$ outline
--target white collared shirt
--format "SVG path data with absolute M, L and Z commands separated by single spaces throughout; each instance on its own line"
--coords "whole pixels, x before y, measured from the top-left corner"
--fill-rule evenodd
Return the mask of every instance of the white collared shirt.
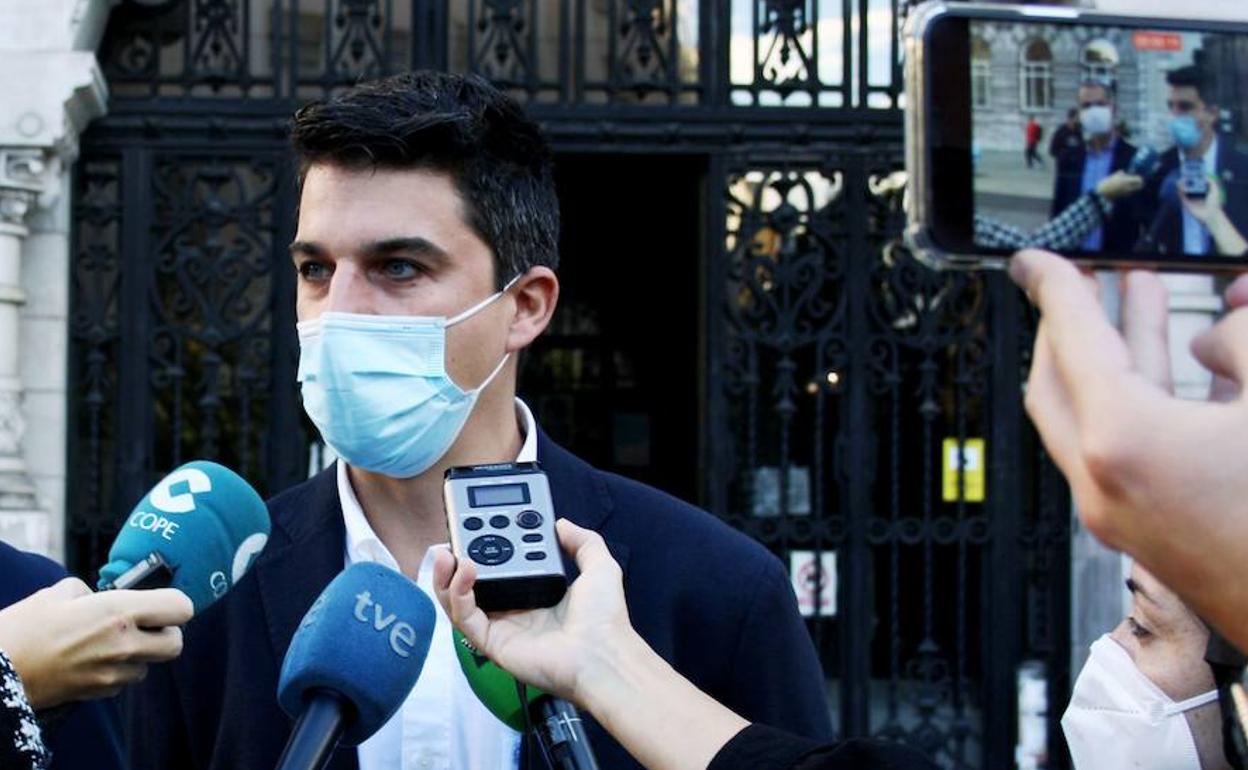
M 518 766 L 520 735 L 493 716 L 477 699 L 460 667 L 452 643 L 452 624 L 440 605 L 435 599 L 436 625 L 429 652 L 418 681 L 398 712 L 375 734 L 358 747 L 359 770 L 512 770 Z M 346 566 L 359 562 L 375 562 L 398 571 L 400 565 L 371 528 L 351 485 L 346 464 L 339 461 L 337 473 L 338 490 L 346 531 Z M 523 401 L 516 399 L 516 417 L 525 436 L 517 462 L 536 461 L 536 427 L 531 411 Z M 435 549 L 448 546 L 441 544 L 428 549 L 419 568 L 417 584 L 433 599 L 432 566 Z
M 1197 254 L 1202 255 L 1210 252 L 1211 242 L 1211 237 L 1206 226 L 1185 208 L 1181 206 L 1182 224 L 1182 236 L 1183 250 L 1185 254 Z M 1202 157 L 1203 165 L 1205 174 L 1212 179 L 1217 179 L 1217 170 L 1216 166 L 1218 147 L 1218 139 L 1216 134 Z

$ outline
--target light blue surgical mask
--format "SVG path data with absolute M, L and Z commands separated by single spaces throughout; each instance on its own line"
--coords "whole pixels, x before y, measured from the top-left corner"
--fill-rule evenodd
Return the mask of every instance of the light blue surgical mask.
M 316 319 L 298 324 L 300 355 L 298 374 L 305 409 L 327 445 L 349 465 L 397 478 L 417 476 L 436 464 L 454 444 L 480 394 L 505 366 L 507 354 L 477 388 L 465 391 L 450 378 L 445 369 L 446 329 L 476 314 L 503 295 L 518 280 L 519 275 L 500 291 L 452 318 L 429 316 L 391 316 L 326 312 Z
M 1202 136 L 1201 130 L 1194 117 L 1190 115 L 1179 115 L 1171 118 L 1169 126 L 1172 137 L 1179 148 L 1186 150 L 1192 149 L 1200 143 Z

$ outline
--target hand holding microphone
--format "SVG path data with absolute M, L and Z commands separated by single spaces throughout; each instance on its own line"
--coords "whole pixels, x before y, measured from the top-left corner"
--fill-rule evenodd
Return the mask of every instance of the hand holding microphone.
M 166 588 L 148 591 L 119 591 L 95 594 L 78 578 L 66 578 L 0 611 L 0 646 L 21 678 L 29 702 L 34 709 L 46 709 L 69 701 L 113 696 L 124 686 L 144 678 L 148 664 L 177 658 L 183 646 L 180 627 L 193 616 L 192 602 L 179 590 Z
M 473 588 L 477 572 L 470 559 L 457 562 L 448 550 L 435 554 L 434 582 L 438 598 L 458 629 L 480 653 L 529 685 L 584 706 L 585 679 L 598 669 L 599 658 L 614 648 L 629 641 L 642 642 L 631 626 L 624 597 L 621 571 L 598 534 L 561 519 L 555 525 L 563 549 L 575 558 L 581 573 L 562 601 L 553 608 L 499 613 L 490 618 L 476 604 Z
M 0 611 L 0 648 L 11 659 L 33 708 L 42 709 L 70 701 L 115 695 L 124 685 L 143 679 L 148 664 L 177 658 L 182 648 L 181 626 L 220 597 L 242 577 L 267 542 L 270 521 L 264 501 L 241 477 L 221 465 L 197 460 L 180 467 L 161 480 L 128 514 L 100 572 L 99 594 L 93 594 L 82 581 L 70 577 Z
M 455 625 L 479 653 L 524 682 L 561 697 L 534 701 L 549 707 L 538 716 L 556 723 L 572 708 L 559 698 L 566 698 L 587 710 L 645 767 L 669 770 L 703 770 L 727 741 L 748 725 L 747 721 L 713 700 L 677 673 L 650 648 L 630 624 L 623 590 L 622 573 L 600 535 L 560 519 L 556 526 L 561 545 L 575 560 L 580 571 L 561 602 L 553 608 L 499 613 L 490 617 L 476 605 L 473 589 L 476 571 L 469 559 L 457 561 L 448 551 L 435 555 L 434 584 L 438 598 Z M 481 698 L 495 714 L 508 721 L 485 697 Z M 471 684 L 475 673 L 465 666 Z

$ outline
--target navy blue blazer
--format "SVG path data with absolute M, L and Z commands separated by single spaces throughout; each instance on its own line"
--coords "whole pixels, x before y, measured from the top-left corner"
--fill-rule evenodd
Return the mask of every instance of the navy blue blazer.
M 1162 155 L 1160 175 L 1163 179 L 1157 191 L 1158 209 L 1149 231 L 1149 237 L 1158 252 L 1173 255 L 1183 255 L 1182 204 L 1177 195 L 1176 187 L 1179 161 L 1177 150 L 1173 148 Z M 1248 156 L 1235 148 L 1235 137 L 1223 134 L 1219 138 L 1215 168 L 1225 194 L 1223 206 L 1228 218 L 1241 234 L 1248 239 Z M 1215 254 L 1216 247 L 1210 245 Z
M 56 710 L 44 726 L 44 742 L 52 753 L 52 770 L 121 770 L 126 767 L 119 712 L 115 700 L 108 699 L 74 704 Z M 40 556 L 20 551 L 0 542 L 0 607 L 6 607 L 67 576 L 67 572 L 55 562 Z
M 1079 198 L 1082 194 L 1083 175 L 1086 158 L 1086 144 L 1066 150 L 1058 156 L 1050 218 L 1054 218 Z M 1142 221 L 1134 199 L 1128 198 L 1116 202 L 1102 235 L 1102 250 L 1130 254 L 1141 234 Z M 1110 166 L 1111 172 L 1127 169 L 1136 151 L 1135 146 L 1120 138 L 1115 141 Z
M 747 718 L 826 742 L 832 736 L 823 674 L 782 563 L 754 541 L 705 512 L 644 485 L 594 469 L 539 433 L 537 455 L 550 479 L 555 506 L 561 516 L 601 533 L 622 567 L 629 614 L 641 637 L 694 684 Z M 323 588 L 344 566 L 345 531 L 336 487 L 336 471 L 332 468 L 269 501 L 273 524 L 271 540 L 249 574 L 222 600 L 187 625 L 182 658 L 153 669 L 137 693 L 128 717 L 135 770 L 210 768 L 214 770 L 272 770 L 290 733 L 291 722 L 277 705 L 275 696 L 280 665 L 299 620 Z M 586 717 L 588 734 L 603 769 L 641 767 L 596 723 Z M 328 766 L 336 770 L 357 768 L 355 749 L 339 749 Z

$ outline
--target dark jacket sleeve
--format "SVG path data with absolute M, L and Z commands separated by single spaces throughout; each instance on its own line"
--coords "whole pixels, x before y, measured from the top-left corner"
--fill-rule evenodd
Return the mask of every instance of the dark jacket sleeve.
M 725 744 L 708 765 L 707 770 L 935 770 L 935 765 L 921 754 L 903 746 L 875 740 L 852 740 L 825 745 L 762 725 L 752 724 L 745 728 Z
M 827 741 L 833 736 L 826 692 L 826 683 L 811 637 L 801 617 L 787 574 L 779 561 L 769 554 L 760 558 L 757 572 L 751 583 L 753 590 L 746 606 L 729 671 L 734 672 L 730 702 L 725 704 L 753 721 L 775 726 L 812 739 Z
M 118 706 L 113 698 L 67 704 L 56 709 L 51 713 L 39 713 L 43 725 L 43 741 L 53 757 L 53 766 L 59 770 L 120 770 L 126 767 Z M 20 551 L 0 542 L 0 607 L 6 607 L 43 588 L 58 582 L 68 574 L 63 567 L 44 557 Z
M 123 698 L 123 712 L 132 770 L 162 770 L 166 768 L 185 768 L 189 770 L 200 766 L 190 752 L 189 740 L 183 719 L 172 663 L 152 665 L 144 681 L 126 691 Z

